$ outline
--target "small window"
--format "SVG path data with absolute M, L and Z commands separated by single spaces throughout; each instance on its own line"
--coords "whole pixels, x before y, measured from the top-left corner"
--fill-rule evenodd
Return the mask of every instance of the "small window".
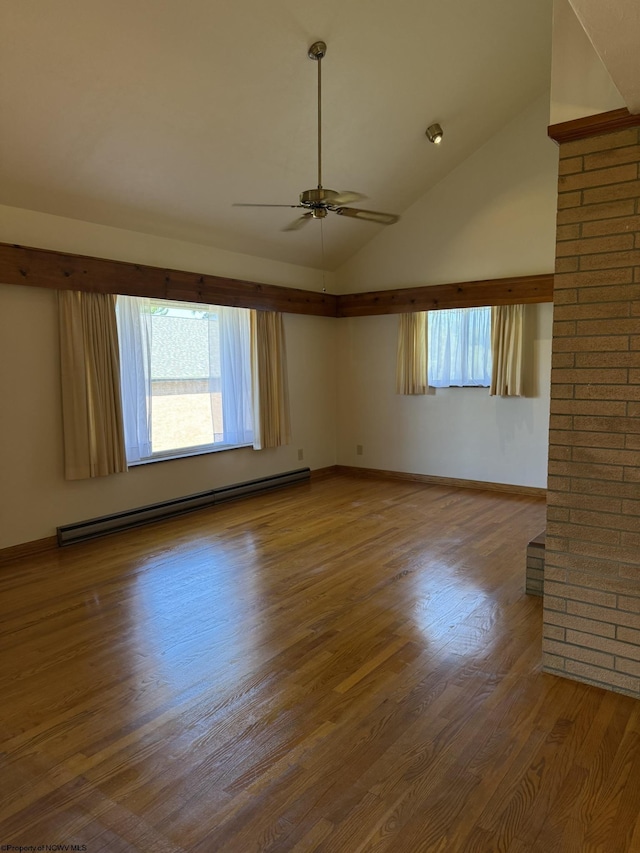
M 432 387 L 470 386 L 489 387 L 491 383 L 491 307 L 477 307 L 434 311 L 428 312 L 428 384 Z

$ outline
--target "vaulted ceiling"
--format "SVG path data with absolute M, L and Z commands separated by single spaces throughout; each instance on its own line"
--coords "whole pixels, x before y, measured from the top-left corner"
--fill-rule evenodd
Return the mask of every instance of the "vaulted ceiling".
M 376 235 L 380 226 L 331 215 L 294 232 L 282 232 L 298 210 L 231 207 L 234 202 L 296 204 L 300 192 L 316 186 L 316 64 L 307 58 L 308 45 L 320 38 L 328 43 L 327 57 L 323 61 L 323 184 L 337 190 L 354 190 L 368 197 L 357 206 L 400 214 L 550 85 L 551 0 L 254 0 L 55 0 L 0 0 L 0 203 L 315 267 L 336 268 Z M 446 134 L 440 148 L 427 142 L 425 128 L 437 120 Z

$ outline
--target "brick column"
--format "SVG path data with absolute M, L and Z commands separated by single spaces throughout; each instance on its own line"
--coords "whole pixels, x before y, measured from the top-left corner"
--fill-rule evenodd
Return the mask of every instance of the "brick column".
M 547 527 L 545 555 L 543 664 L 546 671 L 640 697 L 640 128 L 632 127 L 560 144 L 556 277 L 555 282 Z

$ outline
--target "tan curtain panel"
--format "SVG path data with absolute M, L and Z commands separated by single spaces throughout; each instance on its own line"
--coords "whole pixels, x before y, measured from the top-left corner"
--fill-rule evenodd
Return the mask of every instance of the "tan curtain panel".
M 399 314 L 399 320 L 396 377 L 396 393 L 406 395 L 418 395 L 427 393 L 427 312 L 422 312 Z
M 492 372 L 490 395 L 511 396 L 524 396 L 523 347 L 524 305 L 492 306 L 491 330 Z
M 286 351 L 283 319 L 282 314 L 276 312 L 251 310 L 251 357 L 252 393 L 254 420 L 254 449 L 272 448 L 288 444 L 290 440 L 290 422 Z
M 127 471 L 120 390 L 120 371 L 114 295 L 63 291 L 58 291 L 59 311 L 62 398 L 65 466 L 65 479 L 74 480 L 108 475 Z

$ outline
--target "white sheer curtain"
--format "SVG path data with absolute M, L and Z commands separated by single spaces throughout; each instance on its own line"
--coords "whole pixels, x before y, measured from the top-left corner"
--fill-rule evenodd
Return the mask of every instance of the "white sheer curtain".
M 219 307 L 217 311 L 219 338 L 220 379 L 222 400 L 223 443 L 234 445 L 252 444 L 254 439 L 251 394 L 251 373 L 250 314 L 249 310 L 230 307 Z M 210 354 L 213 355 L 211 348 L 214 342 L 214 336 L 210 334 Z M 215 316 L 212 311 L 211 317 Z
M 428 385 L 434 387 L 465 386 L 491 386 L 491 309 L 483 307 L 432 311 L 428 312 Z
M 128 463 L 134 463 L 152 454 L 152 432 L 151 428 L 152 408 L 151 363 L 152 327 L 151 299 L 140 297 L 118 296 L 117 302 L 118 336 L 120 352 L 121 374 L 121 386 L 124 422 L 126 455 Z

